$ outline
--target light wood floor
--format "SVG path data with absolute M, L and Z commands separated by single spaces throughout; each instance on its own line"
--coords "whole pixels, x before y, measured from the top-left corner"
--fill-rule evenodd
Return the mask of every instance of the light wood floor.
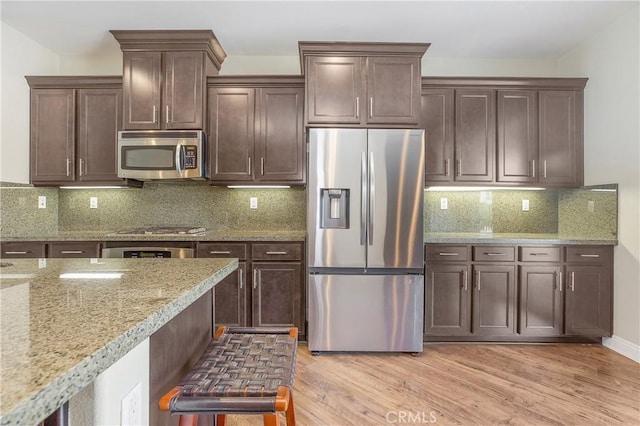
M 304 345 L 299 346 L 294 389 L 297 425 L 380 425 L 399 424 L 474 425 L 620 425 L 640 425 L 640 365 L 600 345 L 566 344 L 540 345 L 493 345 L 429 344 L 418 358 L 403 354 L 327 354 L 312 356 Z M 231 426 L 261 425 L 261 416 L 229 416 L 227 424 Z

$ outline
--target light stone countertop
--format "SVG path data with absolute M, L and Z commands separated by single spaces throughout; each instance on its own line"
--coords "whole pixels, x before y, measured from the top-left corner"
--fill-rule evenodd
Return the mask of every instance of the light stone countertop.
M 2 241 L 10 242 L 25 241 L 200 241 L 204 242 L 215 241 L 244 241 L 249 242 L 272 241 L 304 241 L 306 236 L 306 231 L 285 231 L 263 230 L 226 230 L 224 231 L 207 231 L 201 234 L 188 234 L 167 236 L 159 235 L 131 235 L 115 234 L 115 231 L 64 231 L 48 234 L 28 235 L 16 237 L 17 236 L 2 236 Z
M 425 244 L 433 243 L 450 244 L 525 244 L 581 245 L 618 245 L 618 239 L 601 239 L 566 236 L 555 234 L 512 233 L 448 233 L 425 233 L 424 238 Z
M 237 259 L 45 259 L 3 260 L 0 269 L 0 382 L 2 386 L 0 397 L 0 425 L 36 424 L 90 383 L 102 372 L 212 288 L 238 266 Z M 60 275 L 68 273 L 87 273 L 94 276 L 86 278 L 67 278 Z M 95 273 L 111 273 L 122 274 L 119 278 L 98 278 Z

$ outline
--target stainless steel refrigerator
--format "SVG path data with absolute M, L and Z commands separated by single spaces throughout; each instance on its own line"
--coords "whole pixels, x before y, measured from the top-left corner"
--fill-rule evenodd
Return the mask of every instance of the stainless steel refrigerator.
M 393 351 L 422 352 L 424 299 L 423 215 L 424 181 L 424 131 L 399 129 L 309 129 L 308 219 L 308 347 L 312 352 L 333 351 Z

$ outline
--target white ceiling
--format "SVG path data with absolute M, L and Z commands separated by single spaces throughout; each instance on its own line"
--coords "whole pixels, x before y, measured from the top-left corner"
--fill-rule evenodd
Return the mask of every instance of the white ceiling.
M 561 55 L 621 14 L 634 10 L 638 0 L 624 1 L 411 1 L 204 1 L 15 1 L 1 0 L 0 11 L 2 20 L 24 34 L 61 55 L 97 54 L 120 48 L 108 31 L 114 29 L 212 29 L 228 55 L 255 55 L 294 56 L 298 54 L 297 41 L 396 41 L 433 43 L 426 55 L 437 57 L 534 58 L 553 58 Z

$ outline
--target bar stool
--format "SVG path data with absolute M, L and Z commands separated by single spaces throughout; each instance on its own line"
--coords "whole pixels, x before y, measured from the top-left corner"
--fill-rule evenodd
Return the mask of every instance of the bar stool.
M 180 415 L 179 426 L 197 426 L 198 414 L 214 415 L 216 426 L 225 426 L 226 414 L 263 414 L 264 426 L 279 426 L 279 413 L 285 413 L 287 426 L 295 426 L 294 406 L 292 392 L 297 346 L 298 328 L 259 328 L 219 327 L 210 343 L 200 358 L 179 384 L 172 389 L 160 399 L 159 406 L 162 411 L 170 411 L 172 415 Z

